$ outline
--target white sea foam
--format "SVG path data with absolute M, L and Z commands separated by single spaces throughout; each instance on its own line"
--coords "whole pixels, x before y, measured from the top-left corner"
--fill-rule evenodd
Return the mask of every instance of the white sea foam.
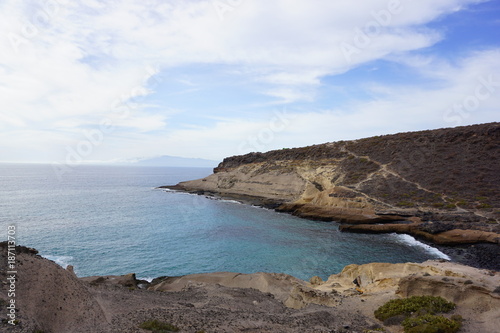
M 221 202 L 233 203 L 238 204 L 242 204 L 241 202 L 234 200 L 224 199 L 220 199 Z
M 242 204 L 242 202 L 235 200 L 228 199 L 224 199 L 219 197 L 211 196 L 204 196 L 206 199 L 213 200 L 221 202 L 233 203 L 238 204 Z M 197 195 L 196 193 L 195 195 Z
M 136 277 L 137 280 L 144 280 L 150 283 L 155 279 L 152 277 Z
M 202 196 L 207 199 L 214 200 L 222 202 L 225 202 L 238 204 L 242 204 L 242 202 L 235 200 L 225 199 L 217 197 L 206 195 Z M 173 193 L 186 195 L 193 196 L 201 196 L 197 193 L 192 193 L 175 190 L 169 189 L 162 189 L 163 191 Z
M 165 192 L 174 194 L 178 195 L 195 196 L 199 196 L 198 194 L 194 193 L 190 193 L 176 190 L 166 189 L 161 189 Z
M 426 251 L 427 252 L 436 256 L 443 259 L 450 260 L 452 259 L 449 256 L 442 252 L 438 249 L 423 243 L 415 239 L 413 236 L 405 234 L 393 234 L 399 241 L 406 244 L 410 246 L 419 247 Z
M 274 209 L 267 208 L 262 206 L 255 205 L 251 205 L 251 207 L 255 208 L 260 209 L 271 211 L 274 211 Z M 275 212 L 278 213 L 280 212 Z
M 75 259 L 71 256 L 61 256 L 47 255 L 43 255 L 41 256 L 47 259 L 53 261 L 57 264 L 66 269 L 68 265 L 70 265 L 72 260 Z

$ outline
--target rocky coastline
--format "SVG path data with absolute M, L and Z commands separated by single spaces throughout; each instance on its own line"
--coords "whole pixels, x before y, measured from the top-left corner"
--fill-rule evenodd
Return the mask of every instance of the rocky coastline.
M 0 304 L 4 309 L 15 300 L 14 325 L 10 324 L 7 310 L 0 314 L 0 332 L 29 333 L 89 332 L 100 333 L 146 333 L 145 323 L 161 323 L 171 331 L 204 333 L 219 332 L 301 332 L 371 333 L 378 332 L 402 333 L 399 323 L 382 321 L 375 318 L 374 311 L 389 300 L 424 295 L 440 296 L 457 305 L 450 315 L 463 318 L 460 332 L 497 332 L 500 325 L 500 206 L 498 161 L 500 157 L 500 123 L 491 123 L 450 129 L 408 133 L 238 156 L 227 158 L 208 177 L 161 188 L 239 201 L 314 220 L 339 223 L 340 231 L 377 233 L 390 232 L 407 233 L 432 244 L 453 257 L 456 262 L 432 261 L 417 263 L 349 265 L 324 281 L 317 276 L 305 281 L 286 274 L 221 272 L 159 277 L 150 282 L 137 279 L 134 273 L 118 276 L 77 277 L 71 266 L 65 269 L 39 255 L 35 249 L 19 246 L 13 251 L 6 242 L 0 243 L 0 278 L 3 282 L 0 289 Z M 16 272 L 10 272 L 4 263 L 10 262 L 14 251 Z M 15 280 L 15 297 L 10 290 L 12 284 Z
M 484 256 L 491 257 L 491 252 L 500 254 L 500 173 L 497 166 L 500 156 L 500 123 L 485 124 L 427 131 L 403 133 L 349 141 L 334 142 L 307 147 L 278 150 L 265 153 L 254 153 L 226 158 L 214 169 L 214 173 L 206 178 L 159 187 L 214 197 L 231 199 L 292 214 L 306 219 L 338 222 L 342 232 L 383 233 L 406 233 L 432 245 L 442 246 L 459 261 L 474 266 L 500 270 L 500 260 L 479 260 L 478 249 L 484 249 Z M 464 250 L 470 249 L 470 255 L 457 255 Z
M 401 332 L 401 327 L 391 322 L 382 322 L 374 317 L 374 310 L 389 300 L 421 295 L 440 296 L 457 305 L 451 314 L 463 318 L 461 332 L 495 332 L 500 323 L 500 272 L 475 268 L 445 261 L 429 261 L 422 263 L 387 264 L 379 263 L 346 266 L 339 274 L 331 275 L 325 282 L 316 276 L 306 281 L 284 274 L 270 273 L 245 274 L 222 272 L 171 277 L 160 277 L 150 282 L 138 280 L 134 274 L 119 276 L 99 276 L 78 278 L 70 265 L 65 270 L 53 262 L 38 255 L 35 249 L 16 246 L 16 325 L 8 324 L 5 312 L 1 314 L 0 331 L 21 333 L 46 332 L 143 333 L 148 331 L 142 328 L 144 323 L 154 321 L 168 324 L 174 331 L 185 332 L 340 332 L 366 333 L 379 332 Z M 0 302 L 4 305 L 9 303 L 8 286 L 4 283 L 0 289 Z M 7 242 L 0 244 L 0 260 L 7 260 Z M 0 277 L 4 282 L 9 273 L 2 267 Z

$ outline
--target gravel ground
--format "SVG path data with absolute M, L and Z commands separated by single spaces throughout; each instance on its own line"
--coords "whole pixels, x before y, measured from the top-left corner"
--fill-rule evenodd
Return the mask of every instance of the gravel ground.
M 441 251 L 449 256 L 453 262 L 456 262 L 476 268 L 500 271 L 500 246 L 496 244 L 488 244 L 481 244 L 458 246 L 438 246 L 431 244 L 429 245 L 436 247 Z

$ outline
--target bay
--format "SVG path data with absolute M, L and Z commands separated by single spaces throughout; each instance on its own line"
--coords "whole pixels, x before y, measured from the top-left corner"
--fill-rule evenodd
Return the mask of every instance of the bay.
M 280 213 L 227 200 L 216 200 L 196 195 L 157 189 L 160 185 L 172 185 L 181 181 L 202 178 L 213 171 L 207 168 L 131 167 L 125 166 L 99 166 L 83 165 L 72 168 L 59 178 L 51 165 L 21 164 L 0 164 L 0 227 L 5 240 L 8 225 L 15 225 L 18 244 L 36 248 L 42 255 L 64 266 L 72 264 L 78 276 L 102 275 L 119 275 L 133 272 L 142 278 L 222 271 L 249 273 L 260 271 L 286 273 L 305 280 L 316 274 L 325 279 L 331 274 L 338 273 L 345 265 L 373 262 L 420 262 L 428 259 L 447 258 L 440 251 L 404 235 L 371 235 L 340 233 L 336 223 L 315 222 Z

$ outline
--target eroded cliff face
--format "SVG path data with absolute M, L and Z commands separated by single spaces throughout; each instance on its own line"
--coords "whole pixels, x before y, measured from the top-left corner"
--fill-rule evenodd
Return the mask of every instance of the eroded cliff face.
M 258 197 L 283 202 L 294 201 L 298 199 L 307 186 L 307 182 L 294 168 L 286 167 L 286 161 L 283 163 L 273 163 L 265 162 L 246 164 L 219 172 L 202 179 L 180 183 L 179 186 L 188 190 L 213 192 L 228 195 L 240 195 L 252 197 Z
M 249 154 L 227 158 L 214 169 L 214 174 L 203 179 L 179 183 L 173 188 L 194 192 L 244 198 L 253 200 L 302 217 L 353 224 L 368 224 L 399 221 L 418 223 L 411 231 L 401 225 L 390 230 L 371 226 L 366 230 L 372 232 L 401 232 L 434 235 L 455 229 L 466 230 L 473 229 L 492 234 L 480 236 L 490 242 L 499 243 L 500 221 L 500 197 L 498 190 L 500 183 L 499 161 L 500 155 L 500 123 L 479 125 L 383 136 L 358 140 L 323 144 L 308 147 Z M 461 243 L 471 242 L 470 236 L 456 242 Z M 356 226 L 356 231 L 360 231 L 363 226 Z

